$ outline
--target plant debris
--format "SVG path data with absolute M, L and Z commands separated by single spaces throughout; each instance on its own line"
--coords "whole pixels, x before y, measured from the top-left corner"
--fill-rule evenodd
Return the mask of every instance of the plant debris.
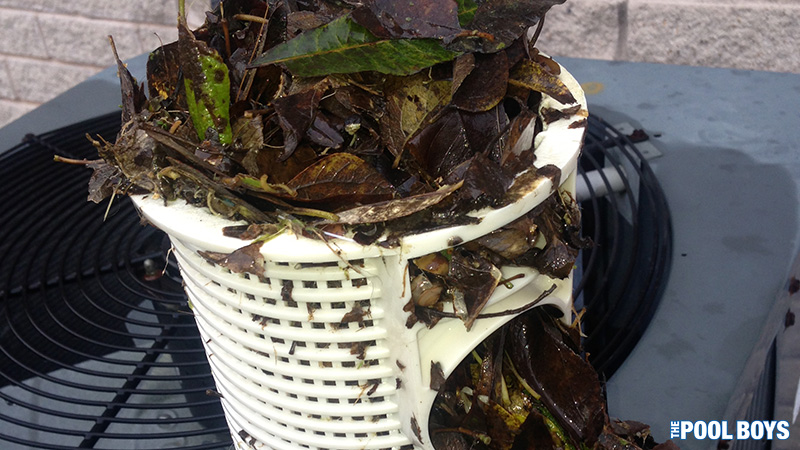
M 585 112 L 559 76 L 561 67 L 534 47 L 546 11 L 565 0 L 416 0 L 410 3 L 385 0 L 225 0 L 209 13 L 203 26 L 193 31 L 186 25 L 184 0 L 179 0 L 178 40 L 153 50 L 147 62 L 147 89 L 130 75 L 111 42 L 121 81 L 122 127 L 115 141 L 93 140 L 101 160 L 76 162 L 95 170 L 89 184 L 89 200 L 97 202 L 120 193 L 149 193 L 167 203 L 178 199 L 247 225 L 231 225 L 222 232 L 252 242 L 229 254 L 200 251 L 202 257 L 233 272 L 265 278 L 264 242 L 287 230 L 306 237 L 346 236 L 362 244 L 395 245 L 406 234 L 480 221 L 468 212 L 507 205 L 547 178 L 553 182 L 553 195 L 521 218 L 471 242 L 454 237 L 450 248 L 415 259 L 409 266 L 411 298 L 405 309 L 409 328 L 420 321 L 430 328 L 444 317 L 458 317 L 469 330 L 498 286 L 508 285 L 499 268 L 505 265 L 529 266 L 552 278 L 567 278 L 580 249 L 590 244 L 580 234 L 580 211 L 570 193 L 558 189 L 562 174 L 555 166 L 536 167 L 535 135 L 549 123 L 579 115 L 573 127 L 586 127 Z M 540 307 L 515 319 L 486 340 L 448 377 L 434 363 L 431 388 L 440 392 L 431 415 L 431 436 L 437 449 L 673 449 L 674 443 L 655 445 L 644 424 L 608 420 L 599 379 L 580 351 L 580 330 L 565 327 Z M 356 303 L 337 325 L 367 327 L 372 322 L 369 304 Z M 344 344 L 357 359 L 366 360 L 367 344 Z M 501 314 L 518 314 L 531 308 L 555 289 L 555 285 L 522 308 Z M 282 301 L 293 306 L 291 280 L 281 286 Z M 563 104 L 561 108 L 540 108 L 544 94 Z M 377 391 L 378 381 L 363 386 L 368 396 Z M 423 434 L 415 417 L 410 424 L 419 440 Z M 252 320 L 268 326 L 267 318 L 253 314 Z M 256 440 L 242 430 L 239 436 L 250 444 Z M 529 41 L 527 31 L 539 26 Z
M 559 186 L 560 171 L 550 166 L 535 169 L 535 133 L 545 124 L 579 111 L 581 106 L 558 77 L 560 66 L 538 52 L 525 33 L 559 0 L 530 0 L 511 3 L 499 0 L 418 0 L 413 3 L 370 0 L 356 3 L 333 1 L 230 0 L 222 2 L 199 29 L 190 31 L 184 18 L 184 0 L 179 1 L 178 40 L 153 50 L 147 64 L 147 93 L 121 63 L 111 40 L 121 79 L 123 125 L 115 142 L 93 141 L 102 159 L 85 163 L 95 171 L 89 186 L 89 199 L 96 202 L 118 193 L 149 193 L 167 202 L 180 199 L 229 219 L 247 221 L 248 228 L 228 227 L 225 233 L 256 242 L 229 254 L 202 254 L 206 259 L 234 271 L 264 277 L 260 243 L 285 230 L 309 237 L 347 236 L 362 244 L 395 245 L 406 234 L 480 221 L 466 213 L 483 208 L 503 207 L 546 177 Z M 419 269 L 413 268 L 416 285 L 408 325 L 421 321 L 433 327 L 448 301 L 469 330 L 501 280 L 500 265 L 528 265 L 551 277 L 566 278 L 584 241 L 579 235 L 579 210 L 572 199 L 560 192 L 523 219 L 446 254 L 448 271 L 420 278 Z M 564 108 L 539 111 L 543 93 L 563 102 Z
M 482 449 L 515 450 L 519 449 L 674 450 L 678 448 L 671 440 L 658 445 L 650 435 L 648 426 L 638 422 L 613 420 L 608 417 L 601 383 L 596 372 L 581 353 L 578 330 L 565 326 L 544 306 L 521 315 L 488 338 L 460 364 L 443 385 L 437 384 L 438 394 L 431 414 L 430 435 L 436 448 L 451 450 Z
M 293 221 L 295 229 L 322 229 L 336 225 L 356 235 L 358 226 L 373 224 L 383 230 L 396 229 L 395 235 L 423 231 L 463 221 L 469 211 L 488 206 L 497 207 L 514 200 L 506 193 L 521 172 L 531 171 L 535 155 L 532 136 L 520 142 L 521 128 L 543 121 L 538 113 L 540 96 L 545 93 L 572 108 L 576 100 L 557 77 L 559 66 L 536 50 L 525 34 L 557 0 L 531 0 L 511 3 L 495 0 L 422 0 L 411 3 L 370 0 L 359 3 L 331 1 L 227 0 L 207 15 L 205 25 L 191 32 L 186 24 L 181 0 L 177 41 L 154 49 L 147 63 L 147 92 L 130 74 L 116 55 L 121 79 L 123 126 L 115 142 L 94 141 L 104 162 L 89 163 L 94 170 L 89 197 L 95 203 L 116 193 L 151 193 L 167 201 L 181 199 L 231 219 L 257 224 Z M 376 232 L 372 239 L 358 236 L 366 244 L 380 237 Z

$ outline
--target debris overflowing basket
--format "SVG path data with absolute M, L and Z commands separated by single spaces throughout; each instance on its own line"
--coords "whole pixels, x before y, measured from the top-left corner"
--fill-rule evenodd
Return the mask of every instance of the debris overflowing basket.
M 428 415 L 437 391 L 430 388 L 432 365 L 440 367 L 446 376 L 483 339 L 515 316 L 505 315 L 477 319 L 469 331 L 458 318 L 444 318 L 430 329 L 420 322 L 407 328 L 408 313 L 404 309 L 411 297 L 408 260 L 481 237 L 521 217 L 550 196 L 568 192 L 574 195 L 576 163 L 585 128 L 574 125 L 585 118 L 585 104 L 578 85 L 565 70 L 560 76 L 580 101 L 580 111 L 549 123 L 537 134 L 535 167 L 556 166 L 561 177 L 536 177 L 517 201 L 501 208 L 476 211 L 479 223 L 410 234 L 389 249 L 376 244 L 364 246 L 345 239 L 318 240 L 285 232 L 260 245 L 263 268 L 261 275 L 245 272 L 237 273 L 202 256 L 208 252 L 231 254 L 244 245 L 240 239 L 224 236 L 221 230 L 232 223 L 203 209 L 177 202 L 167 205 L 149 195 L 133 197 L 146 220 L 169 234 L 232 434 L 238 448 L 315 449 L 367 449 L 432 448 L 428 434 Z M 555 286 L 537 305 L 552 304 L 571 318 L 571 277 L 556 280 L 527 267 L 503 267 L 503 278 L 514 280 L 498 287 L 482 312 L 496 313 L 523 307 Z M 563 107 L 545 97 L 541 108 Z
M 148 97 L 117 56 L 122 92 L 122 128 L 115 142 L 95 142 L 102 160 L 79 162 L 95 169 L 88 191 L 95 202 L 126 190 L 147 221 L 169 234 L 233 438 L 238 448 L 303 449 L 433 449 L 428 425 L 438 386 L 476 346 L 514 317 L 535 306 L 550 304 L 571 321 L 571 271 L 582 242 L 575 192 L 577 161 L 589 115 L 580 86 L 560 65 L 533 47 L 540 28 L 526 34 L 557 0 L 392 2 L 386 0 L 285 2 L 281 1 L 222 2 L 199 30 L 188 30 L 181 0 L 177 41 L 154 50 L 147 63 Z

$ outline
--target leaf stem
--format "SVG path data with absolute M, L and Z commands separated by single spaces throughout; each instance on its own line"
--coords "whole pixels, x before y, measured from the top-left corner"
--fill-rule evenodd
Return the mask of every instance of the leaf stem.
M 85 166 L 95 161 L 84 159 L 81 160 L 65 157 L 58 155 L 54 155 L 53 160 L 56 162 L 65 163 L 75 165 L 80 165 Z
M 179 21 L 183 21 L 185 22 L 186 15 L 185 8 L 185 0 L 179 0 L 178 3 L 178 9 Z

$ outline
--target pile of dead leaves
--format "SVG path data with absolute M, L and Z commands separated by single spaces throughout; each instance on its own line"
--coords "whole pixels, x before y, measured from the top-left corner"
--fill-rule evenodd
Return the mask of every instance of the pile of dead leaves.
M 247 221 L 249 226 L 225 228 L 226 234 L 255 242 L 229 255 L 217 255 L 213 260 L 235 272 L 247 271 L 261 277 L 259 248 L 267 238 L 290 228 L 296 234 L 319 238 L 344 236 L 361 244 L 396 245 L 404 235 L 479 221 L 466 213 L 483 208 L 497 208 L 515 200 L 515 195 L 544 176 L 553 180 L 554 195 L 525 216 L 473 242 L 429 256 L 448 260 L 433 271 L 422 258 L 411 267 L 415 295 L 408 307 L 410 327 L 419 320 L 433 327 L 448 302 L 469 329 L 501 280 L 499 267 L 507 264 L 535 267 L 542 274 L 563 279 L 569 275 L 579 250 L 587 243 L 579 234 L 580 213 L 573 197 L 554 188 L 560 184 L 560 169 L 550 165 L 535 168 L 534 134 L 546 123 L 575 114 L 582 108 L 559 77 L 561 66 L 537 51 L 527 33 L 557 0 L 417 0 L 413 2 L 325 0 L 230 0 L 221 2 L 198 30 L 190 31 L 181 10 L 178 23 L 178 40 L 153 50 L 147 64 L 147 92 L 117 58 L 122 90 L 122 127 L 115 142 L 95 142 L 102 159 L 88 163 L 95 171 L 89 185 L 89 199 L 98 202 L 117 193 L 150 193 L 167 201 L 182 200 L 230 219 Z M 562 102 L 563 108 L 539 108 L 543 94 Z
M 413 2 L 326 0 L 227 0 L 207 16 L 205 25 L 192 32 L 180 13 L 178 41 L 154 49 L 147 64 L 147 93 L 119 62 L 123 96 L 123 127 L 115 142 L 95 142 L 103 161 L 92 162 L 95 173 L 90 184 L 90 199 L 98 202 L 117 192 L 149 192 L 168 200 L 182 199 L 223 216 L 259 224 L 289 221 L 339 234 L 354 234 L 363 244 L 382 234 L 387 223 L 399 234 L 471 222 L 466 213 L 484 207 L 498 207 L 510 201 L 507 191 L 521 173 L 535 171 L 533 141 L 521 140 L 522 131 L 532 124 L 540 129 L 539 101 L 544 93 L 565 104 L 555 115 L 575 113 L 580 107 L 567 87 L 559 80 L 559 65 L 537 52 L 526 33 L 557 0 L 417 0 Z M 559 177 L 551 170 L 542 176 Z

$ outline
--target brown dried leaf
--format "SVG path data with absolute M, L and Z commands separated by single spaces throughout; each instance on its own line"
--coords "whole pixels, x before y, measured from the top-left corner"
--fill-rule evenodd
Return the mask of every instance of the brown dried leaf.
M 475 66 L 463 80 L 453 96 L 453 105 L 462 110 L 473 112 L 487 111 L 498 105 L 505 95 L 509 76 L 509 62 L 505 52 L 475 55 Z
M 440 391 L 444 387 L 446 383 L 446 379 L 442 368 L 440 362 L 432 362 L 430 374 L 431 378 L 430 383 L 430 389 L 436 391 Z
M 407 147 L 411 154 L 431 177 L 445 177 L 458 165 L 470 159 L 474 151 L 469 147 L 464 126 L 459 113 L 457 109 L 450 109 L 434 122 L 423 129 L 407 142 Z
M 524 59 L 517 64 L 511 71 L 509 81 L 510 84 L 522 87 L 548 95 L 552 97 L 563 104 L 569 104 L 576 103 L 576 100 L 565 84 L 558 78 L 557 74 L 553 74 L 547 66 L 535 61 Z
M 229 254 L 207 251 L 198 251 L 199 255 L 212 263 L 220 265 L 230 270 L 235 273 L 251 273 L 263 279 L 265 272 L 265 259 L 260 250 L 264 241 L 258 241 L 240 248 Z
M 541 17 L 553 6 L 564 2 L 564 0 L 477 0 L 478 7 L 471 22 L 465 25 L 465 29 L 477 30 L 491 35 L 493 39 L 487 39 L 480 50 L 489 51 L 501 49 L 510 45 L 526 32 L 528 28 L 538 23 Z
M 94 170 L 89 181 L 88 193 L 88 200 L 99 204 L 106 198 L 110 196 L 114 193 L 115 189 L 122 181 L 121 173 L 117 168 L 107 163 L 103 160 L 97 160 L 88 163 L 86 166 Z
M 465 324 L 468 331 L 485 306 L 500 280 L 502 275 L 499 269 L 487 260 L 474 254 L 454 252 L 446 279 L 449 285 L 453 286 L 463 292 L 468 312 Z
M 328 204 L 340 204 L 345 202 L 349 204 L 382 201 L 393 197 L 395 191 L 392 185 L 373 167 L 357 156 L 347 153 L 334 153 L 323 158 L 312 164 L 287 183 L 289 187 L 297 191 L 297 195 L 292 200 L 308 202 L 324 202 Z
M 595 443 L 603 430 L 606 418 L 605 402 L 600 381 L 597 374 L 589 363 L 571 349 L 563 340 L 568 339 L 555 323 L 556 319 L 537 309 L 511 324 L 507 339 L 508 345 L 507 349 L 519 373 L 525 380 L 541 397 L 542 402 L 554 417 L 557 422 L 574 442 L 585 443 L 590 446 Z
M 387 81 L 385 89 L 386 103 L 386 112 L 381 121 L 381 130 L 384 143 L 392 154 L 396 156 L 400 154 L 410 138 L 434 120 L 445 106 L 451 101 L 451 88 L 452 82 L 448 80 L 429 81 L 427 74 L 421 73 L 408 77 L 395 77 Z
M 279 124 L 284 134 L 284 149 L 279 159 L 282 161 L 286 160 L 295 150 L 314 121 L 316 111 L 322 92 L 314 89 L 310 89 L 305 91 L 275 99 L 273 103 L 274 108 L 279 120 Z
M 408 197 L 373 203 L 358 207 L 348 209 L 338 213 L 340 223 L 349 224 L 358 224 L 383 222 L 407 216 L 426 209 L 437 204 L 461 187 L 462 183 L 458 183 L 444 186 L 437 191 L 415 195 Z
M 375 35 L 382 38 L 439 38 L 453 35 L 461 31 L 458 19 L 458 6 L 455 0 L 423 0 L 407 1 L 385 0 L 365 0 L 362 6 L 353 11 L 352 16 L 355 21 L 369 30 Z

